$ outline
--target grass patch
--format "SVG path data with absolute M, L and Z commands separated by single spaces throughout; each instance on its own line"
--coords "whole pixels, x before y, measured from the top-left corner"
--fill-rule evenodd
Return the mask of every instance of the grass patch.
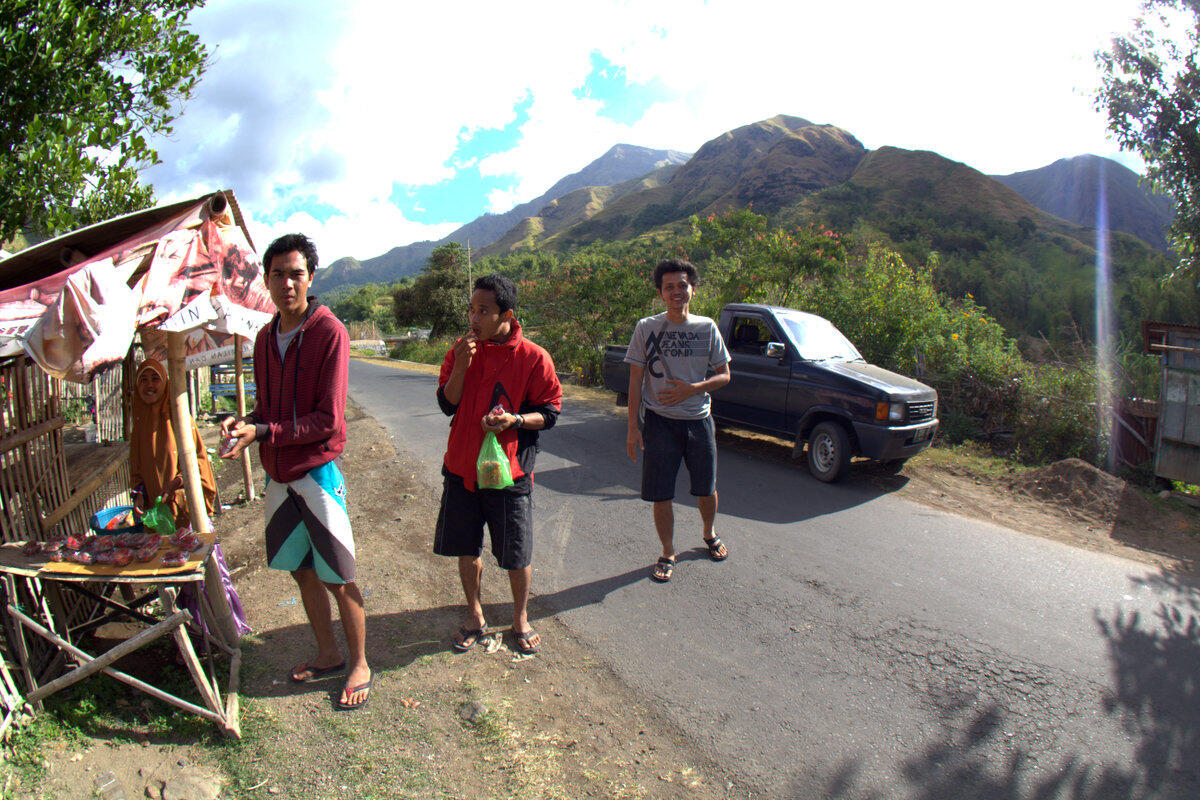
M 4 786 L 9 786 L 11 776 L 15 778 L 24 793 L 34 792 L 47 775 L 43 754 L 49 745 L 63 741 L 70 749 L 77 749 L 85 743 L 77 728 L 64 725 L 59 719 L 51 715 L 41 714 L 28 724 L 14 731 L 9 747 L 10 752 L 4 771 Z M 16 796 L 10 789 L 2 793 L 5 800 Z
M 913 463 L 925 463 L 950 471 L 955 471 L 994 481 L 998 479 L 1017 475 L 1032 468 L 994 454 L 987 446 L 971 441 L 957 444 L 938 444 L 923 451 L 912 459 Z
M 241 697 L 240 702 L 241 739 L 212 736 L 203 744 L 231 781 L 223 794 L 233 797 L 248 797 L 251 789 L 268 778 L 261 763 L 270 750 L 269 741 L 283 735 L 282 726 L 276 716 L 267 708 L 256 701 Z

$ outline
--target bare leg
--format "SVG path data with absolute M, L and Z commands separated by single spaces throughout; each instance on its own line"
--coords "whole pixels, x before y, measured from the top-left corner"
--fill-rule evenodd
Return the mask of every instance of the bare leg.
M 481 629 L 487 625 L 483 612 L 481 600 L 482 558 L 478 557 L 460 556 L 458 562 L 460 577 L 466 601 L 467 614 L 462 628 L 470 630 Z M 461 645 L 466 645 L 466 639 L 456 632 L 455 641 Z
M 291 573 L 298 585 L 305 612 L 317 643 L 318 651 L 316 656 L 305 663 L 298 666 L 293 672 L 293 676 L 301 676 L 306 668 L 320 669 L 327 668 L 339 663 L 342 658 L 332 631 L 330 602 L 323 583 L 318 578 L 314 569 L 308 568 L 296 570 Z
M 662 556 L 668 558 L 673 558 L 675 554 L 673 543 L 673 531 L 674 519 L 672 501 L 657 501 L 653 503 L 653 516 L 656 530 L 662 545 Z
M 698 509 L 703 523 L 703 538 L 707 540 L 714 537 L 714 525 L 718 504 L 718 497 L 716 493 L 710 496 L 697 498 Z
M 515 634 L 530 634 L 524 639 L 526 648 L 538 649 L 540 642 L 540 636 L 533 630 L 528 621 L 527 609 L 532 577 L 532 567 L 528 566 L 520 569 L 508 570 L 513 598 L 513 624 L 512 628 Z
M 703 525 L 703 537 L 707 542 L 715 538 L 714 525 L 718 504 L 717 492 L 710 496 L 696 498 Z M 724 558 L 729 553 L 723 542 L 718 546 L 716 558 Z
M 346 688 L 358 686 L 370 680 L 372 675 L 365 656 L 365 606 L 360 592 L 354 581 L 343 584 L 325 584 L 325 588 L 333 595 L 337 603 L 346 638 L 349 655 L 349 671 L 347 675 Z M 367 690 L 361 690 L 349 696 L 344 689 L 342 696 L 342 703 L 354 705 L 362 702 L 366 698 Z

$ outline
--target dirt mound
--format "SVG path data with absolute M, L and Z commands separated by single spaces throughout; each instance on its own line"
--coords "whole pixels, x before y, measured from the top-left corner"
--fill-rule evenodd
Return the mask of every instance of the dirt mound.
M 1158 513 L 1152 504 L 1138 491 L 1123 480 L 1079 459 L 1071 458 L 1038 469 L 1030 470 L 1010 479 L 1009 484 L 1014 491 L 1061 507 L 1064 512 L 1075 518 L 1088 518 L 1107 523 L 1113 523 L 1120 519 L 1149 519 Z

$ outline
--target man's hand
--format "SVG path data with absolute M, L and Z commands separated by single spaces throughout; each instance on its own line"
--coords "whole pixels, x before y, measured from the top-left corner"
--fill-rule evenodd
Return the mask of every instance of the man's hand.
M 233 446 L 226 451 L 221 453 L 222 458 L 232 460 L 238 458 L 244 449 L 256 440 L 256 425 L 246 422 L 243 418 L 236 420 L 229 418 L 222 424 L 222 430 L 228 438 L 232 436 L 235 440 Z M 231 423 L 227 429 L 226 422 Z
M 183 476 L 177 474 L 172 480 L 164 489 L 164 495 L 173 493 L 183 488 L 184 484 Z
M 638 449 L 644 450 L 644 443 L 640 429 L 636 427 L 629 427 L 627 435 L 627 452 L 630 459 L 636 463 Z
M 469 333 L 458 339 L 453 346 L 454 358 L 454 363 L 453 370 L 457 372 L 464 373 L 470 364 L 478 346 L 477 340 L 474 333 Z
M 685 381 L 674 379 L 668 379 L 669 388 L 663 390 L 658 393 L 658 399 L 665 405 L 675 405 L 698 393 L 694 385 Z
M 481 419 L 481 425 L 484 430 L 498 433 L 516 425 L 516 415 L 495 408 Z

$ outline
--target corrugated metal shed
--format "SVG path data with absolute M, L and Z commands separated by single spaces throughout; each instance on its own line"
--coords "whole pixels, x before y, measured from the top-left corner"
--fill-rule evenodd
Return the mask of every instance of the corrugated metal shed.
M 1161 477 L 1200 485 L 1200 327 L 1182 324 L 1146 322 L 1142 327 L 1147 352 L 1162 356 L 1162 377 L 1155 454 L 1155 474 Z

